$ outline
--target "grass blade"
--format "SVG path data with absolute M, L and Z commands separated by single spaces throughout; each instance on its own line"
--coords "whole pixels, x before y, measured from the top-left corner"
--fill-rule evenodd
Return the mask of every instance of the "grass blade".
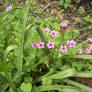
M 76 55 L 72 57 L 75 58 L 79 58 L 88 59 L 92 59 L 92 55 Z
M 38 24 L 37 30 L 38 34 L 40 37 L 42 41 L 46 43 L 46 41 L 45 37 L 39 27 L 39 26 Z
M 66 78 L 72 76 L 74 76 L 76 72 L 76 70 L 74 69 L 67 69 L 69 70 L 62 71 L 52 75 L 47 77 L 47 78 L 54 79 L 59 79 Z
M 51 92 L 52 90 L 56 91 L 54 90 L 58 90 L 59 92 L 84 92 L 78 89 L 78 88 L 64 85 L 46 85 L 44 86 L 34 87 L 32 91 L 33 92 L 37 92 L 50 91 Z M 69 90 L 70 90 L 71 91 L 69 91 Z
M 29 10 L 30 6 L 30 4 L 31 0 L 28 0 L 27 9 L 26 7 L 25 12 L 23 22 L 23 28 L 21 33 L 21 37 L 20 48 L 20 52 L 18 66 L 19 64 L 18 69 L 18 74 L 19 76 L 18 81 L 20 81 L 22 72 L 22 65 L 23 59 L 24 45 L 24 38 L 25 40 L 24 36 L 26 31 L 26 27 L 28 15 Z
M 17 48 L 19 46 L 15 45 L 11 45 L 7 47 L 4 53 L 4 60 L 3 61 L 5 62 L 7 58 L 7 56 L 9 53 L 11 51 Z
M 76 72 L 76 70 L 72 68 L 73 69 L 69 69 L 64 71 L 57 72 L 56 74 L 52 74 L 48 76 L 43 76 L 38 78 L 34 80 L 34 83 L 37 82 L 41 81 L 43 78 L 54 79 L 61 79 L 66 78 L 72 76 L 74 76 Z
M 75 73 L 76 74 L 72 77 L 81 77 L 92 78 L 92 72 L 85 72 L 87 71 L 83 72 Z

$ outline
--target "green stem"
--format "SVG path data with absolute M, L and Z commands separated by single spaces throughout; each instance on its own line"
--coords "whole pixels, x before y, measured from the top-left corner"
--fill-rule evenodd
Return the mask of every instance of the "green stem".
M 40 91 L 38 92 L 49 91 L 51 90 L 51 91 L 52 92 L 52 90 L 57 90 L 60 92 L 62 92 L 60 91 L 64 92 L 63 89 L 69 89 L 67 88 L 72 89 L 76 88 L 74 87 L 62 85 L 46 85 L 44 86 L 40 86 L 36 88 L 35 88 L 32 90 L 38 89 Z M 36 91 L 31 91 L 34 92 Z
M 46 41 L 45 37 L 39 27 L 39 26 L 38 24 L 37 31 L 42 41 L 46 43 Z
M 18 64 L 19 62 L 18 66 L 19 64 L 18 69 L 18 73 L 19 77 L 18 81 L 20 82 L 21 78 L 22 68 L 23 57 L 24 47 L 24 36 L 26 31 L 26 27 L 28 15 L 29 10 L 30 6 L 30 4 L 31 0 L 28 0 L 27 8 L 25 10 L 24 18 L 23 25 L 23 29 L 21 34 L 21 38 L 20 49 L 19 61 Z

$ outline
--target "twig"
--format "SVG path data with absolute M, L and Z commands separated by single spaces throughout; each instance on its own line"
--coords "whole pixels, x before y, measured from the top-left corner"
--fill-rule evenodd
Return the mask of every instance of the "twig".
M 45 6 L 42 10 L 43 11 L 51 5 L 51 4 L 56 3 L 58 2 L 56 1 L 54 1 L 50 3 Z

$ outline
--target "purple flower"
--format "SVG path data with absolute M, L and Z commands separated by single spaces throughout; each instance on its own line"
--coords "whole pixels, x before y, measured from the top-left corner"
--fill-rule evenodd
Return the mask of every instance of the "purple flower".
M 48 28 L 45 28 L 44 31 L 45 32 L 48 34 L 50 31 Z
M 89 48 L 92 52 L 92 43 Z
M 73 40 L 71 40 L 71 44 L 73 48 L 77 43 Z
M 44 42 L 39 42 L 37 45 L 38 48 L 41 49 L 39 48 L 44 48 Z
M 52 31 L 51 32 L 52 37 L 56 37 L 57 35 L 57 31 L 54 30 Z
M 91 38 L 87 41 L 92 42 L 92 38 Z
M 77 43 L 73 40 L 69 41 L 68 39 L 67 44 L 69 47 L 74 47 Z
M 67 52 L 67 48 L 66 45 L 60 47 L 61 49 L 59 50 L 63 53 L 66 53 Z
M 87 54 L 91 54 L 91 50 L 87 48 L 86 49 L 85 53 Z
M 28 2 L 29 1 L 24 2 L 27 4 Z
M 7 3 L 9 2 L 5 2 L 5 5 L 9 4 Z
M 63 27 L 63 28 L 68 26 L 66 25 L 68 24 L 64 23 L 60 25 Z
M 67 43 L 68 46 L 71 47 L 72 47 L 71 43 L 72 42 L 68 40 Z
M 47 44 L 48 48 L 54 48 L 54 42 L 50 42 L 50 40 Z
M 78 52 L 80 54 L 84 53 L 83 52 L 82 49 L 79 49 Z
M 6 8 L 6 11 L 10 11 L 12 8 L 12 6 L 10 6 Z
M 35 42 L 33 43 L 32 44 L 32 48 L 36 47 L 37 45 L 37 43 Z

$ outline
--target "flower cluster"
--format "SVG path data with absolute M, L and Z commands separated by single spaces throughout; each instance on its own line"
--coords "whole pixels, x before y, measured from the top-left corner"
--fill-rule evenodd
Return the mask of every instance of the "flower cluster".
M 89 48 L 86 48 L 85 53 L 87 54 L 91 54 L 92 52 L 92 45 L 90 45 Z M 83 54 L 83 50 L 81 49 L 79 49 L 78 52 L 79 54 Z
M 77 43 L 73 40 L 70 41 L 69 39 L 66 44 L 67 45 L 62 45 L 60 46 L 60 50 L 62 53 L 66 53 L 67 51 L 67 46 L 70 47 L 74 47 Z M 43 42 L 38 42 L 40 43 L 33 42 L 32 44 L 32 48 L 36 47 L 40 48 L 38 49 L 44 48 L 45 43 Z M 44 32 L 48 34 L 50 33 L 52 37 L 56 37 L 57 35 L 57 31 L 54 30 L 50 31 L 50 29 L 46 28 L 45 27 Z M 54 48 L 55 46 L 54 47 L 54 42 L 52 41 L 53 42 L 49 41 L 48 41 L 46 45 L 47 45 L 48 48 Z M 63 27 L 66 27 L 68 25 L 66 24 L 62 24 Z
M 43 42 L 38 42 L 40 43 L 33 42 L 32 44 L 32 48 L 36 47 L 40 48 L 38 49 L 44 48 L 45 43 Z M 52 37 L 56 37 L 57 35 L 57 31 L 53 30 L 50 32 L 50 29 L 46 28 L 45 27 L 44 32 L 48 34 L 50 33 Z M 50 48 L 54 48 L 54 42 L 52 41 L 53 42 L 49 41 L 48 40 L 47 47 Z
M 12 10 L 12 6 L 11 5 L 7 7 L 6 10 L 7 11 L 8 11 Z M 8 2 L 5 2 L 5 5 L 8 5 Z M 29 3 L 27 2 L 29 1 L 25 1 L 25 4 Z
M 69 39 L 66 44 L 67 45 L 61 46 L 60 52 L 61 50 L 62 53 L 66 53 L 67 51 L 67 46 L 70 47 L 75 47 L 75 46 L 77 43 L 73 40 L 70 41 Z
M 62 45 L 60 46 L 60 50 L 62 53 L 66 53 L 67 51 L 67 46 L 72 47 L 76 45 L 76 42 L 73 40 L 69 41 L 66 41 L 71 43 L 69 44 L 68 42 L 67 45 Z M 40 49 L 45 47 L 45 45 L 44 47 L 45 43 L 40 41 L 39 43 L 33 42 L 32 44 L 32 48 L 37 47 Z M 54 48 L 55 46 L 54 47 L 54 42 L 52 41 L 48 41 L 47 43 L 47 47 L 50 48 Z
M 39 43 L 33 42 L 32 44 L 32 48 L 36 47 L 40 49 L 42 48 L 46 48 L 44 47 L 47 46 L 50 50 L 50 48 L 54 48 L 55 46 L 53 41 L 48 41 L 45 46 L 45 43 L 41 41 Z M 71 48 L 76 46 L 78 44 L 73 40 L 67 40 L 66 44 L 65 45 L 61 45 L 60 48 L 61 49 L 56 51 L 61 51 L 63 53 L 67 53 L 68 50 L 67 47 Z M 54 30 L 50 31 L 50 29 L 46 28 L 44 30 L 45 33 L 49 34 L 53 37 L 56 37 L 57 35 L 57 31 Z M 86 48 L 85 53 L 87 54 L 91 54 L 92 52 L 92 46 L 91 44 L 89 48 Z M 82 49 L 78 49 L 78 54 L 83 54 L 83 50 Z M 67 27 L 67 25 L 66 24 L 62 24 L 62 27 Z M 88 40 L 90 41 L 88 42 L 92 42 L 92 38 Z
M 69 39 L 67 42 L 67 45 L 70 47 L 74 47 L 77 43 L 73 40 L 70 41 Z
M 38 49 L 44 48 L 45 43 L 40 41 L 39 43 L 33 42 L 32 44 L 32 48 L 36 47 L 40 48 Z M 49 48 L 54 48 L 54 42 L 48 41 L 47 46 Z
M 57 35 L 57 31 L 53 30 L 50 32 L 50 29 L 46 28 L 45 27 L 44 32 L 46 32 L 48 35 L 50 33 L 52 37 L 56 37 Z
M 86 48 L 86 52 L 85 50 L 86 54 L 91 54 L 92 52 L 92 44 L 88 47 L 90 48 Z

